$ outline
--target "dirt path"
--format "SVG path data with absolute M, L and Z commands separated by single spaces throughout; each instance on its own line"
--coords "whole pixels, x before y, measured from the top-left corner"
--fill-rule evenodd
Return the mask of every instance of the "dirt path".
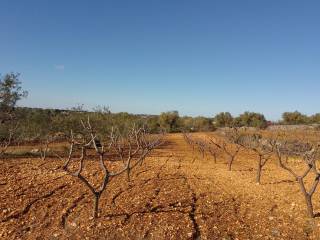
M 90 193 L 81 183 L 57 169 L 63 163 L 55 159 L 49 159 L 45 163 L 38 159 L 0 160 L 0 239 L 227 239 L 319 239 L 319 219 L 311 221 L 305 217 L 303 200 L 295 183 L 289 181 L 290 177 L 271 164 L 266 169 L 262 177 L 262 184 L 258 186 L 254 182 L 254 161 L 252 157 L 244 152 L 236 162 L 232 172 L 227 171 L 223 156 L 219 157 L 217 165 L 208 155 L 204 158 L 187 145 L 180 134 L 168 135 L 168 144 L 153 153 L 143 166 L 135 170 L 132 182 L 128 183 L 124 176 L 111 182 L 101 200 L 100 218 L 95 221 L 91 218 L 92 212 L 92 199 Z M 95 168 L 88 164 L 88 169 Z

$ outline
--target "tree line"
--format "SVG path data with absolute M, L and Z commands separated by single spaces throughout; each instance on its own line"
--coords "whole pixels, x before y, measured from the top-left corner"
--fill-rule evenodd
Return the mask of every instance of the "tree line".
M 164 112 L 159 115 L 140 115 L 123 112 L 119 113 L 113 113 L 106 107 L 97 107 L 91 110 L 85 110 L 82 105 L 67 110 L 55 109 L 46 109 L 17 107 L 17 102 L 23 98 L 27 97 L 28 93 L 21 88 L 20 74 L 9 73 L 0 78 L 0 136 L 1 142 L 8 142 L 12 140 L 19 141 L 36 141 L 54 135 L 58 135 L 62 136 L 72 129 L 76 132 L 81 130 L 79 123 L 81 119 L 85 119 L 89 117 L 95 126 L 100 126 L 99 132 L 105 134 L 112 130 L 105 126 L 115 126 L 123 131 L 130 128 L 134 124 L 140 126 L 145 125 L 151 133 L 156 133 L 161 131 L 172 132 L 187 132 L 212 131 L 219 127 L 254 127 L 262 129 L 267 127 L 271 122 L 266 120 L 264 114 L 253 112 L 245 112 L 236 117 L 232 116 L 229 112 L 222 112 L 212 117 L 205 117 L 201 116 L 197 117 L 184 116 L 180 116 L 178 111 L 172 111 Z M 320 123 L 320 113 L 310 116 L 295 111 L 283 113 L 283 119 L 278 123 L 289 124 L 303 124 Z

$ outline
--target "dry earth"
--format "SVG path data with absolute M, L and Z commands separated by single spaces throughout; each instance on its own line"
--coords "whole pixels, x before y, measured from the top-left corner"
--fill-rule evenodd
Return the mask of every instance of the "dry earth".
M 255 184 L 255 158 L 253 154 L 243 150 L 230 172 L 226 169 L 225 156 L 220 155 L 216 165 L 209 155 L 203 157 L 187 145 L 180 133 L 167 136 L 167 144 L 153 152 L 143 165 L 134 171 L 132 180 L 129 184 L 123 176 L 112 180 L 101 198 L 100 217 L 96 220 L 92 220 L 92 198 L 89 191 L 75 178 L 67 175 L 58 168 L 62 165 L 62 160 L 50 159 L 44 161 L 37 159 L 10 159 L 0 160 L 0 239 L 226 239 L 320 239 L 320 219 L 307 219 L 305 210 L 304 199 L 292 177 L 278 167 L 275 162 L 269 162 L 263 172 L 261 185 Z M 101 178 L 99 174 L 88 175 L 95 166 L 91 161 L 86 165 L 88 177 Z M 319 190 L 314 197 L 315 209 L 320 211 Z M 195 134 L 194 137 L 205 138 L 207 134 Z

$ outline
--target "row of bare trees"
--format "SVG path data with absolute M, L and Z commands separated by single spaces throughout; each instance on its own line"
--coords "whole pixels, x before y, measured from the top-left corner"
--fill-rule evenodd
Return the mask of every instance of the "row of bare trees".
M 198 139 L 192 138 L 190 134 L 186 133 L 183 133 L 184 138 L 187 143 L 192 147 L 193 151 L 197 150 L 202 156 L 203 157 L 205 157 L 205 154 L 208 149 L 207 143 L 202 139 Z
M 204 158 L 206 151 L 214 158 L 214 162 L 216 163 L 217 162 L 217 158 L 219 154 L 224 153 L 228 156 L 228 170 L 231 171 L 232 169 L 232 165 L 234 162 L 242 146 L 238 144 L 238 143 L 240 136 L 237 130 L 233 132 L 228 134 L 226 139 L 218 138 L 220 139 L 213 137 L 214 136 L 209 137 L 209 141 L 207 141 L 203 139 L 195 138 L 191 137 L 191 135 L 187 133 L 184 133 L 184 138 L 189 145 L 193 148 L 193 150 L 197 149 L 201 153 Z
M 93 217 L 97 219 L 99 211 L 99 201 L 109 182 L 114 178 L 121 175 L 126 174 L 128 182 L 130 179 L 131 172 L 136 166 L 141 165 L 147 156 L 158 146 L 163 143 L 163 135 L 149 135 L 145 127 L 139 127 L 133 126 L 125 136 L 117 129 L 113 128 L 109 135 L 103 139 L 102 139 L 92 126 L 89 117 L 86 122 L 81 121 L 83 128 L 83 132 L 74 134 L 71 130 L 69 152 L 66 157 L 57 156 L 64 161 L 63 169 L 68 174 L 79 179 L 90 191 L 93 197 Z M 86 160 L 92 160 L 99 163 L 99 167 L 103 175 L 100 183 L 98 187 L 95 187 L 95 184 L 90 182 L 84 171 Z M 76 161 L 78 163 L 78 167 L 74 166 Z
M 253 152 L 256 156 L 257 165 L 256 172 L 256 183 L 260 184 L 263 169 L 268 162 L 272 159 L 276 159 L 280 167 L 292 175 L 299 185 L 302 194 L 303 194 L 306 203 L 308 216 L 313 218 L 315 215 L 313 207 L 312 198 L 319 184 L 320 178 L 320 171 L 317 165 L 319 158 L 319 143 L 313 142 L 305 142 L 301 140 L 291 140 L 284 134 L 267 138 L 258 133 L 253 133 L 241 132 L 237 129 L 233 128 L 225 134 L 225 138 L 217 138 L 213 136 L 208 137 L 208 141 L 196 139 L 185 133 L 184 137 L 187 143 L 194 148 L 199 146 L 199 142 L 201 142 L 201 148 L 211 154 L 216 162 L 217 158 L 217 154 L 219 151 L 228 156 L 228 170 L 232 170 L 232 165 L 236 157 L 241 149 L 245 149 Z M 299 167 L 290 167 L 289 158 L 301 163 L 306 167 L 303 172 L 299 171 Z M 311 185 L 309 188 L 306 184 L 306 177 L 313 175 L 313 180 Z
M 269 160 L 275 155 L 280 167 L 292 175 L 299 185 L 301 193 L 303 194 L 306 203 L 308 216 L 312 218 L 315 217 L 312 200 L 312 198 L 318 186 L 320 177 L 320 172 L 317 166 L 317 160 L 319 160 L 319 143 L 304 142 L 300 140 L 288 140 L 285 136 L 284 140 L 277 137 L 273 138 L 262 138 L 262 136 L 258 134 L 254 134 L 245 137 L 241 143 L 245 147 L 254 151 L 258 155 L 257 176 L 256 182 L 260 183 L 262 169 Z M 299 168 L 290 167 L 288 159 L 292 159 L 296 162 L 301 162 L 305 169 L 302 173 Z M 309 176 L 312 178 L 312 174 L 314 175 L 311 186 L 308 190 L 305 179 Z
M 122 133 L 124 129 L 119 129 L 113 128 L 111 132 L 106 136 L 102 136 L 101 130 L 106 130 L 109 128 L 100 127 L 100 133 L 93 128 L 88 117 L 87 121 L 81 121 L 82 131 L 75 133 L 71 132 L 69 139 L 69 152 L 63 156 L 54 151 L 50 151 L 50 156 L 58 157 L 64 161 L 63 170 L 68 174 L 77 178 L 89 189 L 93 196 L 94 200 L 93 214 L 94 218 L 98 217 L 99 207 L 99 201 L 110 180 L 118 176 L 126 174 L 128 181 L 130 181 L 130 176 L 133 169 L 142 163 L 151 152 L 163 142 L 163 134 L 157 135 L 150 135 L 145 127 L 141 127 L 133 126 L 126 134 Z M 24 120 L 16 111 L 16 103 L 21 99 L 27 96 L 27 92 L 22 90 L 19 79 L 19 74 L 10 73 L 0 79 L 0 157 L 5 156 L 10 146 L 17 143 L 18 128 Z M 43 140 L 39 149 L 34 149 L 39 155 L 42 160 L 46 160 L 49 152 L 49 147 L 55 140 L 54 135 L 39 133 Z M 101 179 L 95 170 L 90 170 L 94 162 L 98 162 L 103 177 Z M 101 181 L 97 188 L 96 184 L 100 179 Z M 89 165 L 84 163 L 91 160 Z M 51 128 L 49 122 L 47 128 Z
M 55 141 L 55 137 L 49 136 L 40 143 L 40 148 L 36 150 L 43 162 L 47 159 L 50 150 L 50 156 L 55 156 L 64 161 L 62 168 L 67 174 L 77 178 L 87 187 L 92 194 L 94 200 L 93 213 L 94 218 L 98 218 L 99 208 L 99 201 L 102 195 L 111 179 L 121 175 L 126 175 L 128 182 L 131 180 L 131 173 L 134 168 L 142 165 L 147 156 L 156 148 L 162 144 L 164 140 L 164 134 L 149 134 L 145 126 L 139 127 L 135 125 L 130 128 L 125 134 L 118 128 L 113 128 L 107 136 L 103 136 L 95 130 L 88 117 L 87 121 L 81 121 L 83 131 L 75 133 L 71 130 L 70 135 L 68 138 L 69 144 L 69 150 L 65 157 L 61 152 L 54 151 L 48 147 Z M 10 133 L 10 137 L 0 142 L 0 156 L 5 153 L 8 147 L 12 145 L 12 139 L 15 133 L 14 129 Z M 85 170 L 85 161 L 98 162 L 100 170 L 103 175 L 101 180 L 98 176 L 97 171 Z M 98 180 L 101 181 L 98 187 L 95 187 Z M 92 175 L 96 177 L 92 179 L 87 178 Z

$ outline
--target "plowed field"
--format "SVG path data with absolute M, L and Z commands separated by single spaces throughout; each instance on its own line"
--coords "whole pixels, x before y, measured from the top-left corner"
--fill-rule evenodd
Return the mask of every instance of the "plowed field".
M 263 172 L 261 185 L 256 185 L 255 180 L 256 159 L 253 154 L 243 150 L 235 161 L 232 171 L 228 171 L 224 155 L 220 153 L 216 165 L 210 155 L 203 156 L 186 144 L 181 134 L 171 134 L 166 137 L 167 142 L 160 149 L 156 149 L 146 160 L 141 167 L 137 167 L 132 174 L 132 182 L 127 182 L 125 175 L 112 180 L 100 200 L 100 215 L 98 219 L 92 219 L 92 196 L 88 189 L 76 178 L 68 175 L 59 168 L 63 163 L 60 159 L 48 159 L 44 161 L 34 158 L 4 159 L 0 161 L 0 239 L 167 239 L 285 239 L 320 239 L 320 218 L 311 219 L 307 218 L 304 200 L 298 185 L 288 173 L 278 167 L 275 161 L 268 162 Z M 86 163 L 87 175 L 93 179 L 101 176 L 94 174 L 94 161 Z M 320 196 L 318 192 L 314 196 L 315 211 L 320 211 Z M 205 138 L 206 134 L 196 134 L 195 137 Z

